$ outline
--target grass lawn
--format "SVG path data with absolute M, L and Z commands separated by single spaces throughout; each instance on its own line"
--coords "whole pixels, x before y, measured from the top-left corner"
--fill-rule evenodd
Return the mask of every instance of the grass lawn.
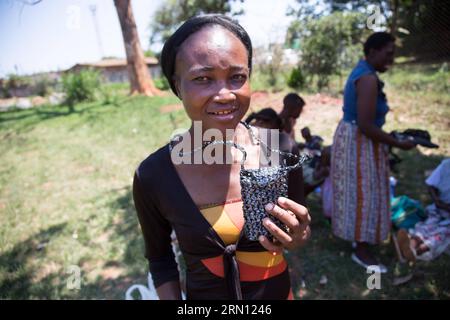
M 175 107 L 180 102 L 171 95 L 156 98 L 130 97 L 121 94 L 110 104 L 99 102 L 77 104 L 73 113 L 63 106 L 43 107 L 26 110 L 16 110 L 0 113 L 0 299 L 16 298 L 21 299 L 123 299 L 127 288 L 134 283 L 146 283 L 147 264 L 143 256 L 143 243 L 131 196 L 131 184 L 134 170 L 141 160 L 167 142 L 174 129 L 188 127 L 189 122 L 183 110 Z M 430 263 L 419 263 L 415 268 L 398 265 L 391 242 L 381 246 L 382 260 L 393 271 L 382 278 L 382 289 L 369 291 L 366 287 L 367 273 L 350 261 L 351 248 L 349 244 L 332 236 L 330 227 L 321 214 L 321 203 L 318 195 L 313 195 L 307 200 L 313 219 L 312 225 L 313 237 L 306 247 L 289 254 L 295 295 L 310 299 L 323 298 L 384 298 L 429 299 L 450 297 L 450 257 L 444 255 Z M 421 149 L 408 153 L 398 153 L 404 160 L 399 166 L 397 194 L 404 194 L 428 204 L 430 200 L 424 185 L 425 173 L 437 166 L 442 158 L 450 156 L 450 99 L 448 93 L 431 90 L 400 90 L 397 86 L 387 87 L 392 111 L 388 118 L 387 130 L 417 127 L 428 129 L 441 148 L 433 151 Z M 336 104 L 327 106 L 310 103 L 296 128 L 308 125 L 314 134 L 321 134 L 329 144 L 340 113 L 340 106 Z M 72 289 L 67 285 L 71 283 L 70 267 L 80 266 L 82 281 L 79 289 Z M 403 285 L 395 287 L 392 283 L 395 276 L 414 271 L 414 279 Z M 267 100 L 256 101 L 253 108 L 267 107 L 269 102 L 278 101 L 285 92 L 268 95 Z M 327 284 L 319 285 L 321 276 L 327 276 Z M 307 94 L 307 101 L 315 101 L 314 95 Z

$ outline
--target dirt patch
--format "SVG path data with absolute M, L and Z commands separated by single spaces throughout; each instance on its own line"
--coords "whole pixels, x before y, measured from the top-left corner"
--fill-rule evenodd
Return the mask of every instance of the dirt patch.
M 301 142 L 300 129 L 306 126 L 310 128 L 312 133 L 322 136 L 327 144 L 331 143 L 334 131 L 338 123 L 342 116 L 342 106 L 343 102 L 341 98 L 337 98 L 324 94 L 317 94 L 311 95 L 301 95 L 306 103 L 302 113 L 295 127 L 296 139 Z M 252 112 L 256 112 L 261 109 L 270 107 L 279 113 L 282 109 L 283 105 L 282 101 L 286 93 L 282 92 L 272 93 L 268 91 L 263 90 L 259 91 L 253 91 L 251 98 L 251 104 L 247 114 L 244 119 Z M 171 104 L 160 107 L 161 113 L 168 113 L 179 110 L 183 108 L 183 104 Z
M 50 263 L 44 265 L 38 268 L 36 272 L 33 276 L 33 283 L 37 283 L 41 281 L 47 277 L 53 274 L 57 274 L 61 273 L 61 266 L 54 262 L 50 262 Z
M 283 93 L 270 93 L 266 91 L 254 91 L 251 96 L 251 103 L 249 112 L 255 112 L 261 109 L 266 108 L 272 108 L 277 112 L 281 111 L 282 107 L 282 102 L 284 95 Z
M 100 273 L 100 276 L 104 279 L 116 279 L 120 277 L 121 275 L 125 273 L 125 270 L 122 268 L 118 267 L 114 267 L 110 266 L 112 267 L 107 267 L 103 269 Z
M 342 99 L 333 97 L 323 94 L 315 94 L 313 95 L 301 95 L 306 103 L 301 115 L 295 126 L 296 140 L 301 141 L 300 129 L 306 126 L 310 128 L 312 133 L 322 136 L 325 140 L 325 144 L 331 144 L 333 134 L 336 127 L 342 116 L 342 107 L 343 103 Z M 279 112 L 281 111 L 283 103 L 282 103 L 285 93 L 270 93 L 266 91 L 255 91 L 252 95 L 251 107 L 249 112 L 256 112 L 260 109 L 270 107 Z

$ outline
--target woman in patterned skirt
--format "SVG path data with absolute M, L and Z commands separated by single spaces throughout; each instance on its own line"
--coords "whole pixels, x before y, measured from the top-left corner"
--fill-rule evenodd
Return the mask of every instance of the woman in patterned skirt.
M 360 60 L 349 76 L 344 91 L 343 117 L 336 130 L 333 143 L 331 165 L 331 173 L 333 196 L 332 223 L 334 234 L 345 240 L 356 242 L 355 251 L 352 255 L 352 260 L 364 267 L 377 264 L 381 272 L 387 272 L 386 267 L 378 262 L 368 249 L 368 244 L 379 244 L 388 237 L 390 225 L 389 190 L 389 169 L 386 149 L 388 145 L 407 150 L 415 147 L 414 143 L 407 141 L 399 141 L 382 130 L 386 115 L 389 110 L 386 97 L 383 91 L 383 82 L 377 77 L 377 72 L 385 72 L 394 61 L 395 39 L 390 33 L 378 32 L 371 35 L 364 44 L 364 51 L 365 59 Z

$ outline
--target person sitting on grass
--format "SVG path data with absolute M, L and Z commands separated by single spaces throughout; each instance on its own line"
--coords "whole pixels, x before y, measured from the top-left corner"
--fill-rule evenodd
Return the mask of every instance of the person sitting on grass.
M 294 129 L 297 119 L 299 118 L 304 106 L 305 106 L 305 102 L 298 94 L 294 93 L 289 93 L 284 97 L 283 102 L 283 108 L 279 115 L 282 121 L 282 131 L 290 135 L 293 140 L 295 140 L 295 136 Z
M 319 151 L 317 155 L 315 155 L 312 161 L 302 167 L 304 180 L 305 197 L 314 190 L 318 187 L 322 185 L 326 178 L 329 176 L 330 170 L 331 147 L 327 146 L 321 151 Z
M 301 134 L 305 141 L 305 143 L 300 143 L 298 144 L 301 149 L 305 148 L 311 150 L 321 150 L 322 148 L 323 138 L 317 135 L 312 135 L 309 128 L 307 127 L 303 127 L 305 128 L 301 129 Z
M 323 139 L 317 135 L 312 135 L 310 130 L 307 126 L 300 130 L 301 134 L 305 141 L 305 143 L 298 143 L 298 147 L 306 151 L 313 156 L 313 159 L 302 167 L 305 184 L 305 196 L 306 196 L 313 191 L 323 183 L 325 179 L 329 174 L 330 160 L 330 147 L 322 148 Z
M 253 112 L 246 118 L 245 122 L 256 127 L 268 129 L 276 129 L 280 130 L 279 137 L 279 149 L 284 152 L 289 152 L 298 155 L 300 154 L 297 144 L 287 133 L 281 131 L 282 126 L 282 122 L 276 111 L 271 108 L 264 108 L 257 112 Z M 298 200 L 300 204 L 304 204 L 305 194 L 304 190 L 305 186 L 303 177 L 302 170 L 296 170 L 290 174 L 288 181 L 288 188 L 295 189 L 298 196 L 297 200 Z
M 450 163 L 450 157 L 443 160 L 439 166 L 435 169 L 426 181 L 433 203 L 426 208 L 428 215 L 427 220 L 417 223 L 411 230 L 400 229 L 397 234 L 398 247 L 401 260 L 407 260 L 413 262 L 417 259 L 425 261 L 429 261 L 434 259 L 444 252 L 450 254 Z
M 281 118 L 277 115 L 276 111 L 271 108 L 264 108 L 257 112 L 253 112 L 246 118 L 245 122 L 251 125 L 262 128 L 271 129 L 281 129 L 282 123 Z

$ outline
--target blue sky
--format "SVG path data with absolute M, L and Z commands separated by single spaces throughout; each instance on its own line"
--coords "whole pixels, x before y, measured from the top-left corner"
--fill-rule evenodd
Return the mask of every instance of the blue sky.
M 0 0 L 0 78 L 12 73 L 27 74 L 39 72 L 66 69 L 78 62 L 90 62 L 100 60 L 102 51 L 105 56 L 125 57 L 121 31 L 114 5 L 112 0 L 45 0 L 34 6 L 23 5 L 21 1 L 15 0 Z M 246 0 L 243 5 L 246 14 L 238 18 L 241 23 L 249 33 L 255 46 L 266 45 L 270 42 L 279 42 L 283 40 L 286 28 L 290 21 L 285 15 L 288 5 L 296 4 L 294 0 Z M 132 0 L 133 9 L 141 43 L 144 49 L 149 47 L 148 41 L 150 33 L 149 25 L 155 10 L 164 0 Z M 98 26 L 101 42 L 101 50 L 96 35 L 94 21 L 90 8 L 95 5 Z

